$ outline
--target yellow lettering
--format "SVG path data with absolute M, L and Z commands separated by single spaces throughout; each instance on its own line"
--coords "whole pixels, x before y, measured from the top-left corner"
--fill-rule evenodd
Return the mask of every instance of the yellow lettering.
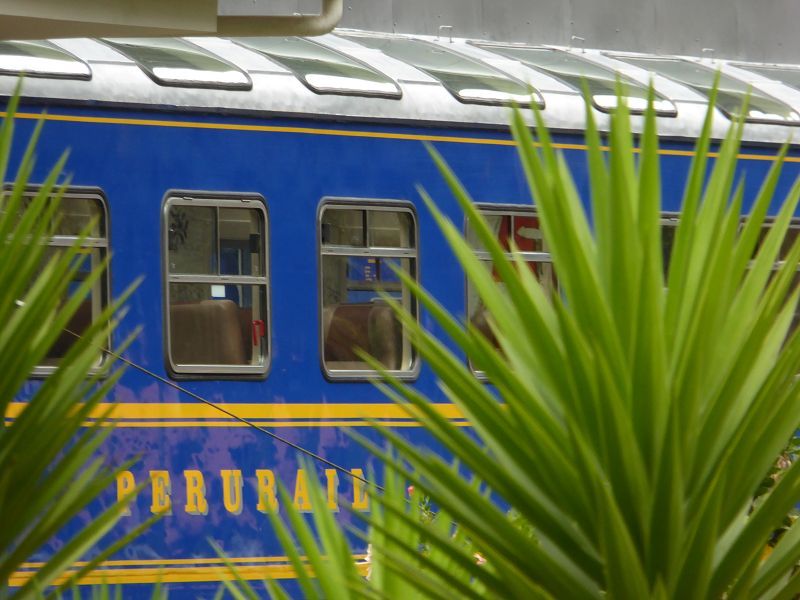
M 208 512 L 208 503 L 205 497 L 206 490 L 204 482 L 204 477 L 201 471 L 197 470 L 186 470 L 183 472 L 186 482 L 186 502 L 185 509 L 186 513 L 194 515 L 206 515 Z
M 369 496 L 367 495 L 363 481 L 353 478 L 353 500 L 352 507 L 354 510 L 365 511 L 369 511 Z M 355 476 L 363 478 L 364 476 L 363 470 L 359 468 L 353 468 L 350 472 Z
M 276 511 L 278 508 L 278 502 L 275 489 L 275 478 L 272 470 L 264 469 L 258 469 L 256 473 L 258 499 L 257 510 L 263 513 L 270 511 Z
M 133 491 L 135 487 L 135 480 L 133 475 L 129 470 L 119 472 L 116 478 L 117 492 L 117 501 L 119 502 L 127 498 Z M 123 511 L 122 516 L 131 516 L 131 511 L 129 507 Z
M 152 490 L 152 495 L 151 512 L 154 514 L 171 514 L 171 500 L 169 495 L 171 490 L 170 481 L 170 476 L 168 471 L 160 470 L 150 471 Z
M 338 477 L 336 469 L 326 469 L 325 473 L 327 484 L 327 506 L 331 511 L 339 511 L 338 500 Z
M 311 506 L 308 488 L 308 484 L 307 475 L 304 469 L 298 469 L 296 477 L 296 481 L 293 505 L 301 512 L 307 512 L 311 510 Z
M 240 514 L 242 511 L 242 476 L 240 470 L 220 470 L 223 486 L 223 502 L 226 510 L 233 514 Z

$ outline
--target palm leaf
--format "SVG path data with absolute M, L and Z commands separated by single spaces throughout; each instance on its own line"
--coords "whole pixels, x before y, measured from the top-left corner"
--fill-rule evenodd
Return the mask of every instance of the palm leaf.
M 128 298 L 131 288 L 105 309 L 96 321 L 75 341 L 52 375 L 39 384 L 20 415 L 0 428 L 0 512 L 4 517 L 0 535 L 0 581 L 4 582 L 113 483 L 117 473 L 131 465 L 108 466 L 98 453 L 111 431 L 106 415 L 89 426 L 84 425 L 122 373 L 107 359 L 98 367 L 99 348 L 106 347 L 115 323 L 114 315 Z M 28 193 L 42 122 L 38 123 L 21 159 L 14 185 L 3 194 L 0 216 L 0 284 L 4 292 L 0 302 L 0 316 L 5 324 L 0 334 L 0 411 L 5 413 L 37 365 L 43 364 L 45 356 L 102 276 L 106 263 L 94 270 L 70 293 L 70 284 L 86 259 L 80 248 L 83 236 L 72 246 L 44 260 L 51 224 L 58 220 L 60 201 L 66 186 L 59 184 L 67 154 L 60 158 L 33 195 Z M 95 557 L 69 581 L 78 579 L 148 526 L 142 525 L 104 551 L 95 548 L 101 537 L 116 523 L 133 497 L 112 505 L 67 542 L 19 588 L 5 590 L 14 598 L 36 598 L 74 564 L 92 550 Z M 13 135 L 13 115 L 18 102 L 17 95 L 9 102 L 8 115 L 0 126 L 0 171 L 5 177 Z
M 800 589 L 798 524 L 789 529 L 766 560 L 763 547 L 800 496 L 800 465 L 791 466 L 755 506 L 752 499 L 800 421 L 800 334 L 791 326 L 800 294 L 793 286 L 800 258 L 800 241 L 782 256 L 785 237 L 800 196 L 800 182 L 793 187 L 759 243 L 788 148 L 781 148 L 753 203 L 752 215 L 741 224 L 746 192 L 736 164 L 744 123 L 739 119 L 720 143 L 710 138 L 715 90 L 688 174 L 668 272 L 662 270 L 660 158 L 652 89 L 640 137 L 634 135 L 623 99 L 611 117 L 606 146 L 587 102 L 587 156 L 591 198 L 583 199 L 537 111 L 533 135 L 520 111 L 513 112 L 511 128 L 560 284 L 559 294 L 548 295 L 518 255 L 509 257 L 454 173 L 432 146 L 430 154 L 503 284 L 502 290 L 455 225 L 422 190 L 422 197 L 485 308 L 497 348 L 476 328 L 457 319 L 404 272 L 397 275 L 449 340 L 434 339 L 400 304 L 386 297 L 422 358 L 437 376 L 442 393 L 473 425 L 470 435 L 441 415 L 429 398 L 384 370 L 376 359 L 363 358 L 382 375 L 381 389 L 447 449 L 451 459 L 412 445 L 397 431 L 374 425 L 393 451 L 353 433 L 385 466 L 387 489 L 369 491 L 375 510 L 366 517 L 377 575 L 369 589 L 388 597 L 495 596 L 500 597 L 619 598 L 792 597 Z M 328 566 L 352 559 L 328 521 L 318 522 L 318 538 L 287 508 L 287 516 L 311 562 L 320 562 L 318 586 L 335 579 Z M 407 481 L 432 498 L 445 520 L 428 532 L 397 487 Z M 509 506 L 536 532 L 533 539 L 512 523 L 501 506 Z M 489 567 L 477 567 L 467 558 L 465 540 L 480 550 Z M 494 388 L 476 378 L 469 365 L 479 368 Z

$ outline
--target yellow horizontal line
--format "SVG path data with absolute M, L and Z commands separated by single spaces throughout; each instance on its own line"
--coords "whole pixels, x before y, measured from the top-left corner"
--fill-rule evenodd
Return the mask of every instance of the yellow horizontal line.
M 341 404 L 304 403 L 292 404 L 248 403 L 220 403 L 218 406 L 244 419 L 259 421 L 294 421 L 300 419 L 319 420 L 342 419 L 410 419 L 408 413 L 399 405 L 387 403 L 361 404 L 357 403 Z M 208 419 L 223 420 L 227 418 L 225 414 L 213 406 L 197 403 L 101 403 L 96 406 L 88 418 L 98 418 L 111 409 L 111 419 L 136 421 L 177 419 L 190 420 Z M 433 405 L 443 417 L 454 419 L 464 419 L 463 413 L 452 403 L 440 403 Z M 28 403 L 23 402 L 13 402 L 8 405 L 5 417 L 17 418 Z M 301 426 L 300 422 L 284 426 Z M 149 426 L 157 426 L 151 422 Z
M 150 583 L 180 583 L 233 580 L 237 578 L 225 565 L 220 566 L 171 568 L 109 569 L 95 570 L 80 579 L 79 585 Z M 236 566 L 237 575 L 245 580 L 281 579 L 296 578 L 295 569 L 289 564 L 281 565 Z M 21 587 L 35 572 L 16 572 L 9 579 L 9 585 L 13 587 Z M 77 571 L 66 571 L 54 583 L 60 585 Z M 367 563 L 359 562 L 356 567 L 364 575 L 368 567 Z
M 267 428 L 289 428 L 346 427 L 362 427 L 371 426 L 373 422 L 361 420 L 345 421 L 249 421 L 245 423 L 238 421 L 230 420 L 228 421 L 121 421 L 110 422 L 105 425 L 117 428 L 158 428 L 203 427 L 211 428 L 248 427 L 255 425 Z M 421 427 L 420 422 L 415 420 L 398 421 L 382 420 L 378 419 L 374 421 L 376 423 L 390 427 Z M 468 426 L 469 422 L 460 420 L 450 420 L 454 426 Z M 89 421 L 83 425 L 87 426 L 93 423 Z
M 142 119 L 107 117 L 63 115 L 44 113 L 16 113 L 16 119 L 42 119 L 47 121 L 162 127 L 232 131 L 241 131 L 265 133 L 286 133 L 360 138 L 385 139 L 502 146 L 516 146 L 515 140 L 453 136 L 375 132 L 371 131 L 264 125 L 254 125 L 231 123 L 218 123 L 187 121 L 178 121 L 158 119 Z M 777 155 L 746 154 L 739 154 L 738 158 L 742 160 L 773 161 Z M 586 144 L 554 143 L 552 147 L 563 150 L 588 150 Z M 658 154 L 674 156 L 694 156 L 694 150 L 673 150 L 661 149 Z M 795 163 L 800 161 L 800 157 L 786 157 L 786 162 Z M 711 152 L 708 156 L 717 157 L 719 153 Z M 8 113 L 0 112 L 0 117 L 5 117 Z M 609 147 L 602 147 L 602 151 L 608 151 Z M 640 152 L 637 147 L 633 152 Z
M 26 119 L 42 119 L 46 121 L 52 121 L 141 126 L 181 128 L 270 133 L 285 133 L 365 138 L 392 139 L 414 141 L 426 141 L 512 146 L 516 143 L 511 140 L 432 135 L 373 132 L 361 130 L 348 130 L 302 127 L 259 125 L 163 120 L 61 115 L 45 113 L 17 113 L 15 118 Z M 0 116 L 5 117 L 6 113 L 0 112 Z
M 269 557 L 230 557 L 226 559 L 218 557 L 175 559 L 151 559 L 109 560 L 102 563 L 99 568 L 119 566 L 149 566 L 172 565 L 224 565 L 226 561 L 233 564 L 248 563 L 288 563 L 290 559 L 286 556 L 271 556 Z M 28 562 L 21 565 L 22 569 L 34 569 L 44 567 L 47 562 Z M 72 566 L 73 571 L 88 564 L 88 561 L 76 561 Z M 366 558 L 366 554 L 355 554 L 354 559 L 359 560 Z

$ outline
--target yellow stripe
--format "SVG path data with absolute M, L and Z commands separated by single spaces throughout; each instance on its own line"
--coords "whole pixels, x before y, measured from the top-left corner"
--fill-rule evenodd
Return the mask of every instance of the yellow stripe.
M 408 413 L 401 407 L 395 404 L 385 403 L 362 404 L 358 403 L 336 404 L 309 403 L 287 404 L 251 403 L 220 403 L 219 406 L 242 418 L 250 420 L 276 420 L 285 421 L 303 419 L 315 420 L 338 419 L 410 419 Z M 112 419 L 144 421 L 150 419 L 156 420 L 177 419 L 189 420 L 208 419 L 222 420 L 227 417 L 213 406 L 197 403 L 101 403 L 96 406 L 89 418 L 99 418 L 110 410 Z M 442 416 L 452 419 L 463 419 L 464 416 L 456 406 L 450 403 L 433 404 Z M 17 418 L 28 403 L 22 402 L 13 402 L 8 405 L 6 412 L 6 418 Z
M 235 557 L 224 559 L 219 557 L 176 559 L 148 559 L 114 560 L 104 561 L 99 568 L 118 566 L 129 566 L 198 565 L 204 564 L 211 565 L 224 565 L 226 561 L 233 564 L 250 563 L 288 563 L 290 559 L 286 556 L 271 556 L 267 557 Z M 44 567 L 47 562 L 28 562 L 21 565 L 22 569 L 34 569 Z M 76 561 L 72 566 L 73 571 L 88 564 L 88 561 Z M 353 557 L 359 561 L 365 558 L 366 554 L 357 554 Z M 303 557 L 304 561 L 308 559 Z
M 105 569 L 93 571 L 79 580 L 79 585 L 95 585 L 105 583 L 113 585 L 118 584 L 155 583 L 179 583 L 233 580 L 237 577 L 225 566 L 210 566 L 208 567 L 120 569 Z M 240 578 L 247 580 L 262 580 L 266 578 L 281 579 L 296 578 L 292 565 L 281 565 L 239 566 L 236 569 Z M 21 586 L 32 576 L 33 572 L 16 572 L 9 578 L 9 585 L 13 587 Z M 56 584 L 62 583 L 76 572 L 68 571 L 56 580 Z M 358 563 L 356 568 L 364 575 L 368 567 L 365 563 Z
M 40 119 L 50 121 L 162 127 L 254 132 L 285 133 L 347 137 L 425 141 L 511 146 L 516 145 L 513 140 L 475 138 L 452 136 L 388 133 L 357 130 L 346 130 L 300 127 L 238 124 L 163 120 L 61 115 L 33 113 L 16 113 L 16 119 Z M 0 117 L 5 117 L 8 113 L 0 112 Z
M 256 425 L 268 428 L 354 427 L 364 427 L 371 426 L 373 422 L 359 420 L 341 421 L 251 421 L 247 423 L 233 420 L 227 421 L 117 421 L 108 423 L 103 426 L 112 426 L 116 428 L 170 428 L 193 427 L 215 428 L 246 427 Z M 376 419 L 374 422 L 390 427 L 421 427 L 420 422 L 415 420 L 393 421 Z M 467 421 L 450 419 L 451 424 L 460 427 L 470 426 Z M 83 426 L 90 426 L 93 421 L 86 421 Z
M 47 121 L 161 127 L 268 133 L 286 133 L 345 137 L 418 141 L 501 146 L 516 146 L 515 142 L 511 140 L 457 136 L 431 135 L 375 132 L 371 131 L 264 125 L 253 125 L 230 123 L 214 123 L 204 122 L 86 116 L 77 116 L 42 113 L 16 113 L 16 119 L 41 119 Z M 738 154 L 740 160 L 771 161 L 776 160 L 776 155 Z M 676 150 L 660 149 L 659 154 L 667 156 L 695 156 L 692 150 Z M 588 150 L 586 144 L 553 143 L 554 148 L 565 150 Z M 800 162 L 800 157 L 787 157 L 785 162 L 794 163 Z M 720 156 L 715 151 L 707 154 L 712 157 Z M 0 117 L 5 117 L 8 113 L 0 112 Z M 603 146 L 602 151 L 608 151 L 609 147 Z M 641 151 L 635 147 L 634 152 Z

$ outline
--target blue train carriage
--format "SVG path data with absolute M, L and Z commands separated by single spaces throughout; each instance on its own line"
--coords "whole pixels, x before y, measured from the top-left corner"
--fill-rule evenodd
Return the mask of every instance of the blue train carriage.
M 317 39 L 83 39 L 0 43 L 0 93 L 10 96 L 20 72 L 27 73 L 19 125 L 26 132 L 39 117 L 46 120 L 36 179 L 67 146 L 72 181 L 52 245 L 69 244 L 89 218 L 99 217 L 95 233 L 84 242 L 95 263 L 113 251 L 111 269 L 76 316 L 71 328 L 79 330 L 139 274 L 146 278 L 130 302 L 131 313 L 109 342 L 112 348 L 138 324 L 144 329 L 126 355 L 133 363 L 111 395 L 118 427 L 103 450 L 112 462 L 142 456 L 98 504 L 107 504 L 144 481 L 151 480 L 113 536 L 119 536 L 154 513 L 167 514 L 154 528 L 82 583 L 108 582 L 129 585 L 125 597 L 149 596 L 151 581 L 170 583 L 172 598 L 209 596 L 226 570 L 208 542 L 214 539 L 250 579 L 293 576 L 265 514 L 277 508 L 275 481 L 284 481 L 299 508 L 310 511 L 308 478 L 319 477 L 328 493 L 328 505 L 348 521 L 348 509 L 370 510 L 362 482 L 371 460 L 341 429 L 346 426 L 367 429 L 367 417 L 401 429 L 413 440 L 428 443 L 418 427 L 368 383 L 373 374 L 353 349 L 363 348 L 439 402 L 442 413 L 462 424 L 464 418 L 438 393 L 431 372 L 417 359 L 405 333 L 375 291 L 380 285 L 416 313 L 413 297 L 392 274 L 390 263 L 407 268 L 451 310 L 485 326 L 482 309 L 418 198 L 415 185 L 422 184 L 454 220 L 462 220 L 421 142 L 431 142 L 446 158 L 484 209 L 502 242 L 514 241 L 543 282 L 558 285 L 507 127 L 509 102 L 538 105 L 575 173 L 580 189 L 585 189 L 584 104 L 578 90 L 585 79 L 599 124 L 605 127 L 616 103 L 614 80 L 621 76 L 632 113 L 640 116 L 651 76 L 656 89 L 664 182 L 665 246 L 678 216 L 681 190 L 716 71 L 722 71 L 713 127 L 720 139 L 751 89 L 740 171 L 747 173 L 746 194 L 749 203 L 781 145 L 800 125 L 800 71 L 794 67 L 495 43 L 341 31 Z M 14 419 L 35 387 L 53 370 L 71 341 L 65 334 L 35 374 L 6 418 Z M 328 461 L 309 473 L 300 468 L 292 443 Z M 56 539 L 10 582 L 21 583 L 64 539 Z M 781 198 L 798 172 L 799 153 L 793 148 L 777 197 Z

